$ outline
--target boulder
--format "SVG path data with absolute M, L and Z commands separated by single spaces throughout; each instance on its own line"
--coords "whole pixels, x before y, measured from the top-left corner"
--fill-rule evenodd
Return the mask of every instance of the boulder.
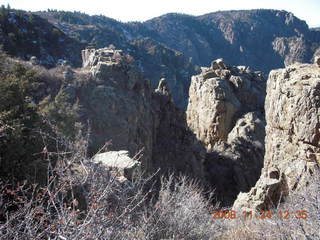
M 214 60 L 211 64 L 211 69 L 215 70 L 222 69 L 227 69 L 227 65 L 225 64 L 224 59 L 220 58 L 221 59 Z
M 113 170 L 115 170 L 120 173 L 126 178 L 131 180 L 134 174 L 134 171 L 139 169 L 140 163 L 140 162 L 136 160 L 129 157 L 129 152 L 127 151 L 121 150 L 123 151 L 110 151 L 103 153 L 97 154 L 93 157 L 93 161 L 97 163 L 100 163 L 104 166 Z
M 36 56 L 32 56 L 30 59 L 31 64 L 34 65 L 39 65 L 39 61 L 37 57 Z

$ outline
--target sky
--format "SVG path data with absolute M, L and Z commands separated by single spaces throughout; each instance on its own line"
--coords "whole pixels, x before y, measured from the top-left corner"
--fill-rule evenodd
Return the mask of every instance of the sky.
M 149 0 L 89 0 L 49 0 L 0 0 L 0 5 L 5 5 L 10 4 L 11 8 L 34 11 L 52 9 L 71 11 L 78 11 L 90 14 L 101 14 L 124 22 L 131 21 L 143 21 L 171 12 L 184 13 L 194 15 L 200 15 L 221 10 L 251 9 L 255 9 L 259 8 L 285 10 L 291 12 L 300 19 L 305 20 L 310 27 L 320 26 L 320 0 L 233 0 L 186 0 L 159 0 L 155 1 Z

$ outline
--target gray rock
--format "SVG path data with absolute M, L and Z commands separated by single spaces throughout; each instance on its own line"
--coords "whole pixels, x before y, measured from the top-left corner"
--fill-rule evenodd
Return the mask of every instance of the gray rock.
M 267 95 L 265 104 L 267 125 L 266 128 L 266 153 L 264 159 L 264 167 L 260 178 L 255 186 L 250 192 L 240 194 L 234 205 L 235 208 L 242 208 L 265 209 L 275 206 L 287 195 L 291 192 L 298 190 L 307 184 L 320 163 L 320 134 L 319 130 L 320 122 L 320 77 L 320 70 L 317 66 L 308 64 L 298 64 L 285 69 L 275 70 L 270 73 L 267 86 Z
M 39 61 L 37 57 L 36 56 L 32 56 L 30 59 L 31 64 L 34 65 L 38 65 L 39 63 Z
M 101 163 L 104 166 L 108 168 L 115 169 L 121 173 L 128 179 L 132 179 L 135 170 L 139 170 L 138 169 L 140 165 L 140 162 L 129 157 L 129 152 L 127 151 L 111 151 L 103 153 L 97 154 L 93 157 L 93 161 L 97 163 Z
M 318 66 L 320 67 L 320 56 L 316 56 L 314 60 L 314 63 Z
M 216 195 L 220 198 L 224 205 L 231 205 L 240 191 L 249 191 L 259 178 L 261 169 L 263 165 L 264 145 L 264 135 L 265 122 L 262 114 L 264 105 L 265 87 L 265 81 L 260 73 L 250 72 L 247 67 L 240 68 L 228 66 L 222 59 L 213 61 L 210 69 L 202 68 L 203 72 L 197 76 L 193 76 L 189 92 L 189 104 L 187 110 L 187 122 L 189 127 L 199 142 L 201 142 L 206 149 L 207 153 L 205 163 L 205 170 L 206 179 L 215 190 Z
M 185 115 L 173 102 L 172 100 L 170 91 L 164 79 L 160 80 L 158 89 L 153 94 L 153 102 L 154 120 L 155 118 L 154 127 L 155 130 L 154 135 L 153 147 L 152 164 L 154 169 L 160 169 L 160 174 L 174 173 L 179 174 L 181 173 L 197 179 L 203 181 L 204 179 L 203 165 L 205 157 L 205 149 L 197 140 L 192 132 L 188 128 Z
M 160 79 L 158 87 L 155 91 L 167 96 L 171 96 L 171 94 L 165 78 L 161 78 L 163 79 Z
M 189 126 L 199 140 L 210 150 L 220 141 L 226 141 L 229 133 L 230 133 L 237 119 L 244 113 L 252 111 L 263 111 L 264 98 L 265 92 L 265 82 L 261 74 L 243 72 L 235 67 L 230 67 L 221 59 L 212 62 L 212 69 L 206 70 L 199 75 L 192 77 L 189 93 L 189 102 L 187 110 L 187 120 Z
M 78 90 L 79 94 L 74 101 L 79 97 L 79 103 L 84 111 L 86 118 L 82 119 L 84 125 L 89 120 L 91 127 L 90 141 L 93 152 L 101 148 L 110 139 L 112 143 L 107 150 L 116 151 L 127 149 L 130 157 L 141 151 L 141 170 L 147 175 L 160 169 L 161 175 L 171 173 L 182 173 L 203 180 L 202 166 L 204 158 L 204 151 L 188 129 L 184 113 L 173 103 L 167 80 L 161 78 L 158 88 L 152 93 L 148 81 L 144 79 L 143 75 L 128 58 L 125 54 L 118 50 L 108 49 L 87 49 L 82 51 L 83 61 L 83 72 L 90 75 L 87 85 Z M 125 176 L 130 179 L 131 174 Z
M 211 64 L 211 69 L 214 70 L 223 69 L 227 69 L 227 67 L 224 61 L 224 59 L 220 58 L 221 59 L 214 60 Z

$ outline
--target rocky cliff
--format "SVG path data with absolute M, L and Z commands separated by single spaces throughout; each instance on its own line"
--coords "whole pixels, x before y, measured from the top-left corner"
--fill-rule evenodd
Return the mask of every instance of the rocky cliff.
M 135 22 L 127 23 L 122 23 L 103 16 L 91 16 L 81 13 L 63 12 L 44 12 L 36 13 L 47 19 L 57 27 L 70 36 L 76 37 L 78 40 L 97 47 L 104 47 L 112 44 L 130 54 L 136 59 L 147 78 L 151 80 L 152 88 L 157 88 L 158 79 L 165 77 L 171 89 L 174 101 L 181 107 L 185 109 L 188 89 L 191 75 L 195 74 L 193 65 L 205 66 L 209 64 L 212 59 L 223 58 L 234 65 L 244 65 L 249 66 L 254 70 L 263 71 L 266 75 L 271 70 L 296 62 L 310 62 L 316 50 L 320 45 L 320 32 L 309 28 L 305 22 L 297 18 L 291 13 L 285 11 L 271 10 L 226 11 L 215 12 L 196 17 L 188 15 L 172 13 L 157 17 L 142 23 Z
M 203 162 L 205 153 L 203 148 L 198 144 L 192 133 L 187 128 L 185 115 L 173 102 L 169 87 L 165 79 L 161 80 L 157 89 L 153 92 L 141 72 L 131 63 L 132 59 L 120 50 L 106 49 L 87 49 L 82 51 L 83 65 L 82 74 L 89 74 L 89 80 L 76 88 L 76 96 L 82 109 L 83 123 L 90 122 L 91 128 L 91 146 L 96 146 L 95 151 L 110 139 L 112 143 L 108 150 L 128 150 L 131 157 L 143 149 L 142 170 L 148 173 L 153 172 L 160 168 L 162 174 L 171 172 L 187 174 L 202 179 L 203 175 Z M 78 79 L 84 81 L 84 75 Z
M 185 173 L 196 178 L 204 180 L 204 171 L 203 167 L 205 156 L 205 149 L 199 142 L 194 135 L 188 128 L 185 113 L 183 112 L 173 103 L 171 94 L 167 83 L 165 79 L 161 79 L 158 87 L 152 95 L 152 103 L 154 114 L 154 132 L 152 160 L 153 168 L 156 169 L 161 168 L 172 173 Z
M 265 91 L 265 82 L 261 73 L 257 72 L 252 72 L 249 68 L 242 66 L 236 67 L 230 66 L 223 61 L 222 58 L 212 62 L 211 68 L 202 68 L 201 74 L 192 77 L 189 93 L 190 96 L 187 111 L 187 118 L 189 127 L 193 130 L 200 141 L 204 143 L 208 150 L 212 150 L 215 144 L 228 139 L 228 135 L 235 125 L 237 120 L 243 115 L 248 112 L 258 111 L 263 112 L 263 108 Z
M 169 47 L 177 50 L 192 58 L 194 62 L 199 65 L 207 65 L 212 59 L 223 58 L 232 64 L 237 65 L 246 65 L 251 67 L 255 70 L 260 70 L 266 73 L 273 69 L 278 68 L 296 61 L 310 62 L 316 46 L 319 46 L 320 41 L 319 37 L 320 35 L 309 29 L 306 23 L 297 18 L 291 13 L 284 11 L 260 9 L 262 10 L 224 11 L 211 13 L 196 17 L 180 14 L 168 14 L 149 20 L 144 24 L 151 30 L 159 34 L 153 37 L 158 41 L 165 43 Z
M 320 111 L 320 70 L 319 65 L 301 64 L 303 65 L 291 65 L 285 69 L 275 70 L 270 73 L 267 85 L 267 95 L 265 104 L 267 125 L 266 128 L 266 153 L 264 159 L 264 166 L 261 177 L 255 186 L 249 193 L 240 193 L 234 206 L 236 208 L 243 208 L 266 209 L 277 205 L 285 196 L 307 184 L 320 163 Z
M 188 125 L 195 135 L 198 140 L 205 146 L 207 153 L 205 164 L 206 175 L 207 179 L 215 189 L 216 193 L 226 205 L 231 204 L 238 192 L 248 190 L 254 185 L 258 178 L 263 164 L 264 146 L 264 125 L 265 127 L 263 112 L 265 89 L 265 81 L 261 73 L 251 71 L 248 67 L 240 66 L 237 67 L 228 65 L 223 59 L 219 59 L 212 62 L 211 67 L 207 68 L 202 68 L 201 74 L 192 77 L 189 102 L 187 110 L 187 121 Z

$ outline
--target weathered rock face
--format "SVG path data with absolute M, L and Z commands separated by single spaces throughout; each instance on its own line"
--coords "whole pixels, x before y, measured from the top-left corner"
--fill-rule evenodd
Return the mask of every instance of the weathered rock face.
M 165 172 L 186 173 L 191 176 L 202 179 L 203 173 L 203 164 L 205 156 L 205 149 L 197 140 L 192 132 L 188 130 L 185 113 L 184 113 L 173 103 L 171 95 L 165 79 L 161 79 L 158 87 L 152 96 L 155 123 L 154 124 L 153 154 L 152 157 L 152 165 L 154 169 L 160 168 L 161 172 Z
M 169 87 L 165 79 L 161 79 L 155 92 L 151 92 L 150 87 L 140 71 L 128 62 L 129 58 L 120 51 L 106 48 L 97 50 L 87 49 L 82 52 L 84 66 L 91 75 L 90 83 L 80 89 L 80 102 L 85 110 L 86 120 L 90 120 L 91 128 L 91 143 L 97 147 L 94 151 L 99 147 L 103 146 L 106 141 L 113 140 L 109 150 L 128 150 L 131 157 L 143 148 L 143 154 L 141 167 L 143 172 L 150 173 L 156 171 L 160 168 L 160 173 L 177 172 L 184 173 L 202 179 L 202 166 L 205 153 L 199 144 L 194 143 L 195 139 L 187 127 L 184 113 L 173 103 Z
M 87 49 L 82 51 L 81 56 L 82 54 L 82 58 L 83 66 L 84 68 L 89 66 L 90 67 L 94 66 L 98 64 L 98 62 L 116 62 L 118 58 L 118 61 L 123 57 L 122 52 L 122 50 L 116 50 L 107 48 L 103 48 L 101 49 Z
M 215 189 L 215 193 L 224 206 L 228 206 L 232 205 L 240 191 L 245 192 L 249 191 L 259 178 L 261 170 L 263 166 L 263 159 L 265 151 L 264 145 L 265 127 L 265 122 L 263 116 L 256 112 L 250 112 L 241 117 L 237 122 L 235 126 L 229 134 L 226 142 L 221 142 L 215 146 L 215 148 L 207 153 L 204 166 L 206 181 Z
M 189 103 L 187 110 L 187 121 L 190 128 L 195 134 L 198 140 L 206 147 L 207 153 L 205 163 L 205 172 L 207 181 L 215 188 L 215 192 L 222 204 L 227 205 L 231 205 L 240 191 L 249 191 L 259 178 L 261 169 L 263 164 L 264 148 L 264 131 L 265 123 L 263 115 L 263 111 L 265 91 L 265 83 L 261 73 L 256 72 L 252 72 L 246 67 L 241 66 L 237 67 L 228 66 L 221 58 L 211 63 L 211 68 L 202 68 L 202 73 L 192 78 Z
M 189 92 L 190 96 L 187 111 L 187 121 L 190 128 L 196 135 L 199 140 L 204 144 L 209 151 L 213 149 L 215 144 L 222 141 L 227 141 L 228 137 L 238 118 L 247 112 L 254 111 L 263 111 L 264 98 L 265 92 L 265 83 L 263 77 L 260 73 L 251 72 L 247 67 L 231 67 L 224 63 L 222 58 L 213 62 L 211 68 L 202 68 L 202 74 L 193 76 Z
M 128 150 L 132 155 L 144 148 L 144 159 L 150 159 L 152 154 L 152 137 L 153 121 L 151 105 L 151 91 L 147 81 L 145 81 L 141 73 L 131 64 L 126 61 L 126 55 L 122 54 L 121 51 L 109 49 L 98 49 L 100 50 L 87 49 L 82 52 L 83 60 L 84 65 L 91 74 L 91 81 L 84 87 L 80 87 L 80 102 L 84 107 L 86 119 L 90 121 L 91 129 L 91 141 L 94 153 L 107 141 L 111 140 L 112 144 L 109 150 Z M 149 161 L 143 161 L 144 165 Z
M 314 50 L 313 46 L 319 46 L 319 34 L 314 33 L 317 31 L 310 31 L 306 23 L 295 17 L 292 13 L 284 11 L 261 9 L 256 10 L 224 11 L 220 11 L 195 17 L 182 14 L 167 14 L 147 21 L 143 24 L 150 29 L 159 33 L 154 38 L 164 43 L 171 48 L 179 51 L 192 58 L 194 62 L 199 65 L 204 65 L 208 64 L 210 60 L 222 57 L 235 65 L 244 64 L 251 67 L 256 70 L 260 70 L 268 73 L 271 69 L 275 69 L 295 61 L 310 62 Z
M 276 204 L 281 201 L 280 197 L 286 196 L 290 192 L 298 189 L 307 183 L 311 173 L 320 165 L 320 70 L 317 65 L 293 65 L 285 69 L 271 71 L 268 81 L 266 103 L 265 103 L 267 127 L 266 128 L 266 152 L 264 160 L 264 167 L 262 170 L 262 175 L 254 188 L 248 193 L 241 193 L 234 205 L 235 208 L 246 207 L 261 209 L 268 208 Z

